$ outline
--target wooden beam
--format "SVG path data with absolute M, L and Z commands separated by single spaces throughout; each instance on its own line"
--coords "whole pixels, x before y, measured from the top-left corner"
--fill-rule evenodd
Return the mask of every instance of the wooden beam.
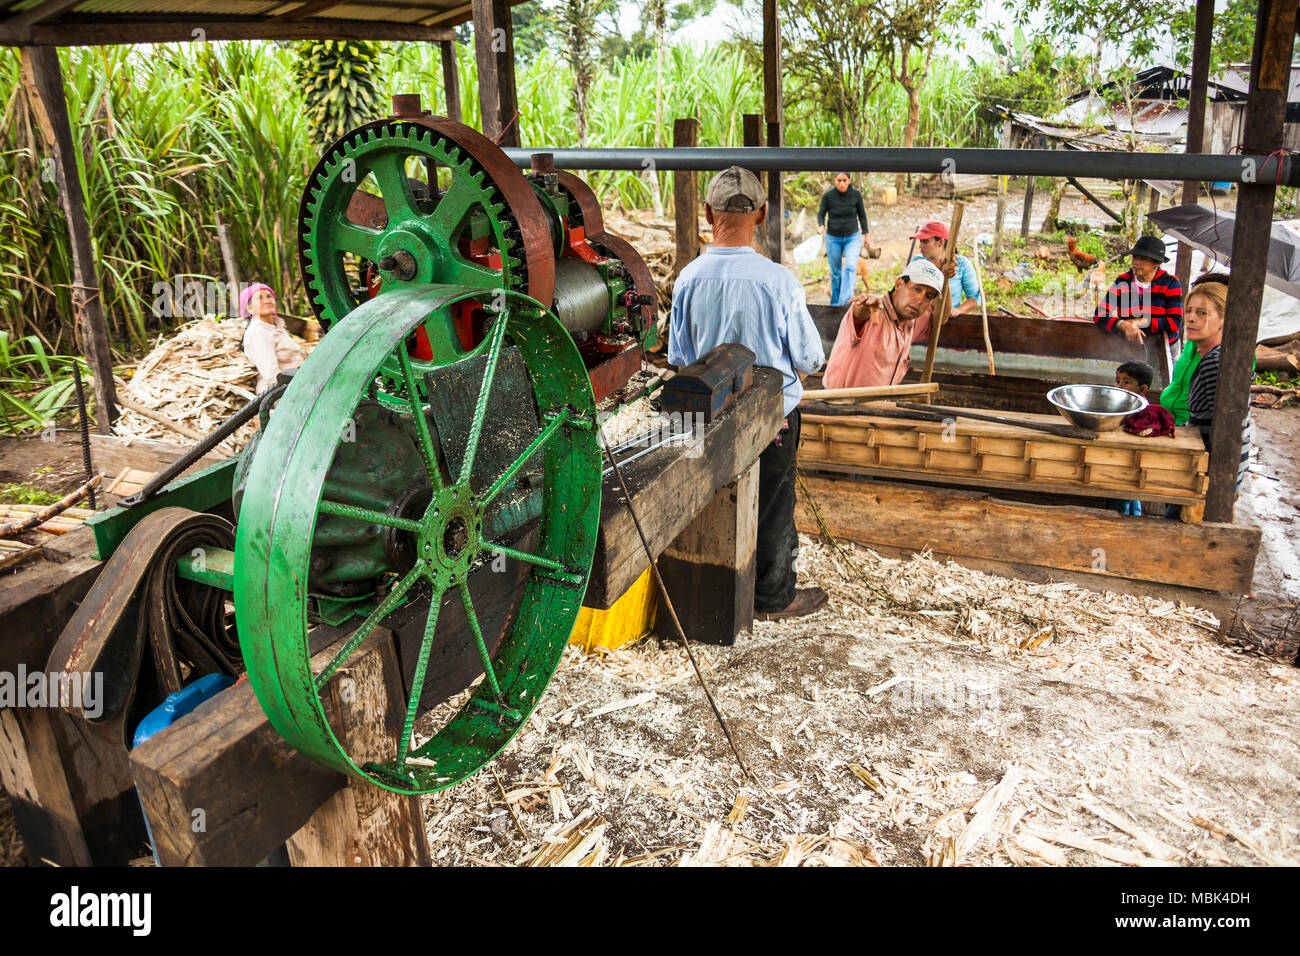
M 509 0 L 492 0 L 496 27 L 503 31 L 503 43 L 494 43 L 492 48 L 495 52 L 500 95 L 500 111 L 502 130 L 500 145 L 507 148 L 520 146 L 520 139 L 513 39 L 513 28 Z
M 478 71 L 479 99 L 481 115 L 481 129 L 485 136 L 495 141 L 501 135 L 504 123 L 502 119 L 502 78 L 499 71 L 499 61 L 493 47 L 504 45 L 504 34 L 497 35 L 496 9 L 494 0 L 473 0 L 473 24 L 476 60 Z
M 446 102 L 446 116 L 456 122 L 463 122 L 462 115 L 462 107 L 455 46 L 455 42 L 451 40 L 439 41 L 443 79 Z
M 339 39 L 429 42 L 454 39 L 454 32 L 451 28 L 378 20 L 360 20 L 318 17 L 300 20 L 196 18 L 168 20 L 145 20 L 116 17 L 83 17 L 64 23 L 38 24 L 18 30 L 0 21 L 0 45 L 92 46 L 118 44 L 243 40 Z
M 1241 185 L 1237 206 L 1231 271 L 1211 437 L 1210 483 L 1206 501 L 1206 521 L 1230 522 L 1233 516 L 1243 428 L 1250 409 L 1249 400 L 1259 319 L 1271 241 L 1271 230 L 1276 188 L 1273 179 Z M 1265 154 L 1282 149 L 1291 59 L 1297 23 L 1297 6 L 1293 0 L 1260 0 L 1243 134 L 1243 151 Z
M 1249 593 L 1261 537 L 1258 528 L 1236 525 L 1136 519 L 1096 509 L 1068 506 L 1055 507 L 1000 500 L 986 493 L 939 488 L 926 485 L 825 477 L 809 474 L 805 481 L 832 535 L 870 546 L 887 545 L 917 551 L 932 549 L 953 555 L 1020 563 L 1038 567 L 1239 594 Z M 801 493 L 795 514 L 798 531 L 815 535 L 820 531 Z
M 672 276 L 674 280 L 684 267 L 698 257 L 700 250 L 698 219 L 699 209 L 697 174 L 693 171 L 674 171 L 673 176 L 673 187 L 676 249 Z M 692 148 L 697 145 L 700 122 L 693 118 L 674 119 L 673 134 L 673 146 L 677 148 Z
M 21 70 L 29 101 L 47 138 L 46 147 L 53 153 L 57 190 L 68 228 L 73 260 L 73 280 L 72 299 L 81 349 L 87 359 L 93 379 L 96 404 L 95 420 L 99 433 L 110 434 L 118 413 L 112 357 L 86 206 L 77 165 L 77 153 L 68 115 L 57 49 L 49 46 L 23 47 L 21 54 Z
M 342 5 L 345 0 L 310 0 L 285 13 L 270 17 L 271 21 L 298 21 L 329 9 Z
M 699 446 L 676 446 L 669 455 L 657 452 L 626 467 L 624 473 L 639 518 L 655 556 L 661 554 L 712 500 L 718 491 L 748 469 L 777 434 L 783 419 L 783 401 L 779 373 L 767 368 L 755 368 L 752 386 L 709 425 Z M 612 476 L 606 479 L 601 509 L 601 524 L 593 567 L 583 605 L 607 610 L 648 567 L 645 551 Z
M 764 109 L 768 146 L 777 147 L 783 145 L 782 49 L 780 32 L 778 0 L 763 0 L 763 17 Z M 784 249 L 784 208 L 782 174 L 778 171 L 769 171 L 767 185 L 768 202 L 766 247 L 769 257 L 776 262 L 782 262 Z
M 1192 52 L 1191 75 L 1188 103 L 1188 118 L 1185 153 L 1199 153 L 1204 151 L 1204 136 L 1207 105 L 1209 63 L 1211 51 L 1215 0 L 1197 0 Z M 1177 248 L 1175 274 L 1183 288 L 1187 288 L 1190 278 L 1192 247 L 1180 241 Z M 1181 204 L 1195 204 L 1199 202 L 1201 183 L 1194 181 L 1183 182 Z

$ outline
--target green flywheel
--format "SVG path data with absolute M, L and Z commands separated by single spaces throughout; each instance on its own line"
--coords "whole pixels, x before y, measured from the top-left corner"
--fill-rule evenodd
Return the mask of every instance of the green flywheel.
M 434 285 L 408 285 L 364 303 L 339 320 L 302 365 L 268 418 L 241 476 L 235 555 L 234 594 L 238 630 L 251 685 L 275 729 L 297 750 L 322 763 L 400 793 L 427 793 L 451 786 L 477 771 L 506 745 L 534 709 L 560 660 L 585 593 L 599 524 L 601 465 L 591 385 L 579 352 L 558 319 L 523 293 Z M 348 753 L 327 717 L 323 696 L 368 635 L 402 619 L 412 637 L 402 732 L 382 759 Z M 442 631 L 459 626 L 476 674 L 458 684 L 464 704 L 426 741 L 415 738 L 417 718 L 430 705 L 426 687 L 445 680 Z M 356 628 L 335 652 L 313 659 L 309 634 L 324 619 Z M 481 308 L 486 337 L 473 349 L 462 348 L 455 321 L 468 308 Z M 414 334 L 423 330 L 432 360 L 415 359 Z

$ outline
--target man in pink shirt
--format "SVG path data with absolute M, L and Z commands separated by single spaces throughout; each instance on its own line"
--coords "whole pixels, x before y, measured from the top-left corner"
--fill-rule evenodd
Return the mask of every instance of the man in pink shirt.
M 853 298 L 842 321 L 823 376 L 823 387 L 842 388 L 899 384 L 910 367 L 910 350 L 913 343 L 926 340 L 931 327 L 932 308 L 944 286 L 944 272 L 929 260 L 916 260 L 908 263 L 906 270 L 896 281 L 894 289 L 885 296 L 866 294 Z

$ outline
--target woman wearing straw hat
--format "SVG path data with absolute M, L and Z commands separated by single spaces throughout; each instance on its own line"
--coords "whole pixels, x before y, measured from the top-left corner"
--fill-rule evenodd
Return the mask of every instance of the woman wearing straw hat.
M 282 318 L 277 312 L 275 294 L 268 285 L 255 283 L 242 290 L 240 297 L 240 313 L 248 322 L 243 339 L 243 351 L 258 371 L 257 394 L 274 385 L 278 372 L 301 365 L 306 356 L 301 346 L 289 335 Z

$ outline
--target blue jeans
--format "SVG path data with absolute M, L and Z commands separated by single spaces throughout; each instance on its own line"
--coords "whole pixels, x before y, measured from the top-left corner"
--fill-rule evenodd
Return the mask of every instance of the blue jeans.
M 831 285 L 831 306 L 847 305 L 852 295 L 855 287 L 857 261 L 862 245 L 862 232 L 856 232 L 850 236 L 835 236 L 827 232 L 826 237 L 826 247 L 830 267 Z

